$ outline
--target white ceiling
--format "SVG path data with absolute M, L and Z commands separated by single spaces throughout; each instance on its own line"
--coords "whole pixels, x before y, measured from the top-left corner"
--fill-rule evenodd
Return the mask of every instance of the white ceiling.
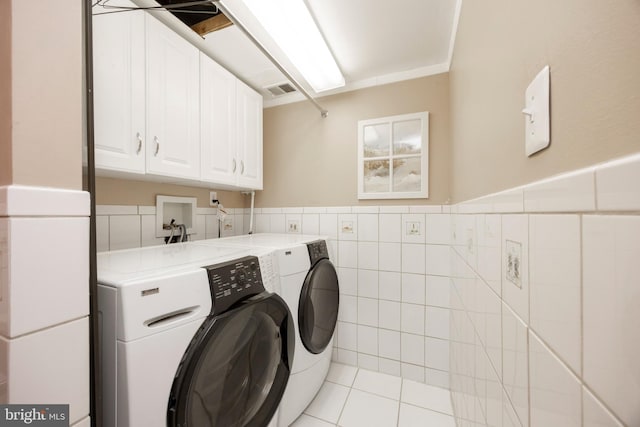
M 305 0 L 345 77 L 346 87 L 321 94 L 328 94 L 439 73 L 448 71 L 461 0 Z M 262 88 L 286 82 L 286 78 L 249 40 L 235 25 L 209 34 L 204 39 L 189 37 L 203 50 L 251 86 L 263 93 L 266 106 L 296 101 L 304 98 L 299 92 L 275 98 Z M 230 10 L 258 37 L 262 36 L 261 30 L 235 6 L 243 7 L 240 0 L 222 0 L 223 4 Z M 286 59 L 281 58 L 278 49 L 270 42 L 266 40 L 265 45 L 313 97 L 317 95 L 295 72 L 288 69 Z

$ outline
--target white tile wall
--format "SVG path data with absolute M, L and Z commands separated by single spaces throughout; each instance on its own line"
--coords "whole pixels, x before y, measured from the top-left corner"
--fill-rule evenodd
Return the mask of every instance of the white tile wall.
M 594 216 L 588 215 L 583 217 L 583 278 L 584 377 L 586 384 L 628 425 L 638 425 L 640 421 L 640 375 L 638 327 L 640 323 L 640 311 L 637 306 L 640 299 L 640 288 L 636 267 L 640 252 L 640 216 Z
M 503 323 L 502 327 L 503 343 L 502 358 L 503 362 L 502 373 L 503 385 L 508 398 L 516 414 L 522 425 L 528 425 L 529 413 L 529 381 L 528 368 L 529 364 L 528 359 L 529 355 L 528 346 L 528 330 L 526 326 L 509 308 L 505 303 L 502 309 Z
M 402 302 L 425 305 L 425 275 L 418 274 L 404 273 L 402 276 L 402 286 L 401 290 L 402 298 L 401 297 Z
M 379 295 L 379 288 L 378 279 L 379 275 L 378 271 L 371 270 L 357 269 L 358 281 L 358 296 L 362 297 L 373 298 L 377 299 Z
M 365 241 L 365 242 L 360 241 L 358 244 L 358 268 L 361 269 L 378 270 L 378 243 Z
M 18 186 L 0 187 L 0 278 L 0 377 L 2 381 L 2 403 L 70 403 L 70 424 L 88 425 L 90 385 L 89 380 L 89 233 L 90 198 L 87 192 L 61 189 Z
M 96 222 L 97 229 L 96 234 L 98 252 L 164 244 L 164 238 L 157 238 L 155 234 L 155 206 L 148 206 L 97 205 L 96 209 L 97 213 Z M 227 209 L 228 215 L 225 219 L 224 227 L 219 231 L 220 224 L 217 218 L 215 208 L 196 208 L 196 222 L 189 240 L 199 240 L 217 238 L 221 235 L 226 236 L 239 235 L 248 233 L 249 227 L 249 216 L 246 209 Z M 284 233 L 285 221 L 285 215 L 279 209 L 277 214 L 269 215 L 255 215 L 254 230 L 261 232 L 269 232 L 273 226 Z M 296 217 L 296 214 L 287 214 L 292 217 Z
M 582 391 L 583 419 L 583 427 L 605 427 L 609 426 L 616 427 L 622 427 L 622 425 L 611 413 L 608 409 L 604 407 L 600 401 L 585 387 L 583 387 Z
M 379 214 L 379 238 L 380 242 L 394 242 L 398 243 L 402 241 L 401 235 L 402 225 L 402 216 L 397 214 Z
M 7 378 L 7 403 L 41 402 L 46 403 L 68 403 L 70 407 L 70 423 L 74 423 L 87 416 L 89 412 L 89 325 L 88 316 L 84 318 L 10 340 L 0 337 L 6 356 L 2 369 L 6 369 L 2 378 Z
M 378 246 L 379 250 L 379 261 L 378 266 L 379 270 L 384 271 L 401 271 L 401 243 L 388 243 L 380 242 Z
M 581 413 L 582 389 L 579 381 L 542 343 L 535 335 L 530 333 L 529 344 L 530 375 L 531 427 L 539 427 L 554 425 L 572 427 L 581 425 Z
M 346 295 L 358 295 L 358 270 L 353 268 L 338 267 L 338 271 L 340 288 L 340 293 Z
M 401 301 L 401 274 L 396 272 L 391 272 L 379 271 L 379 298 L 381 299 L 393 301 Z
M 402 253 L 401 266 L 402 272 L 406 273 L 425 274 L 425 265 L 424 261 L 425 257 L 425 245 L 421 244 L 402 244 Z
M 581 372 L 581 273 L 580 218 L 576 215 L 531 215 L 530 220 L 530 326 L 575 372 Z
M 141 246 L 141 217 L 136 214 L 134 215 L 114 215 L 109 217 L 109 246 L 110 250 L 126 249 Z
M 640 257 L 640 171 L 640 154 L 453 206 L 451 218 L 450 329 L 450 384 L 455 416 L 459 426 L 640 426 L 640 365 L 637 361 L 640 345 L 637 335 L 640 316 L 636 307 L 640 297 L 635 265 Z M 509 275 L 509 256 L 519 252 L 519 287 L 513 283 L 513 274 Z M 501 305 L 501 319 L 494 316 L 496 301 Z M 427 305 L 430 295 L 437 295 L 427 281 Z
M 359 214 L 357 219 L 358 225 L 358 242 L 378 242 L 378 214 Z
M 89 291 L 88 287 L 89 267 L 89 217 L 33 218 L 13 217 L 3 220 L 6 227 L 6 239 L 7 249 L 0 252 L 10 254 L 0 265 L 4 265 L 5 278 L 1 294 L 0 309 L 3 315 L 0 324 L 0 334 L 10 338 L 30 333 L 47 327 L 89 315 Z M 56 278 L 56 283 L 52 285 L 51 278 Z

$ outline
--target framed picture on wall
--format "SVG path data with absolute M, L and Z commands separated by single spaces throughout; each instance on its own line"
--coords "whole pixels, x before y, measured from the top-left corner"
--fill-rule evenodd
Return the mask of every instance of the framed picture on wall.
M 409 114 L 358 121 L 358 199 L 395 199 L 428 198 L 428 153 L 429 149 L 428 132 L 429 123 L 428 118 L 428 111 Z

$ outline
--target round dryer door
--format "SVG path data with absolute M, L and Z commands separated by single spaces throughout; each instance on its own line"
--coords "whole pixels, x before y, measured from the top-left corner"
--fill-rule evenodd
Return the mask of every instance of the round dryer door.
M 286 303 L 276 294 L 266 298 L 245 302 L 238 307 L 219 316 L 213 316 L 206 321 L 195 336 L 183 358 L 173 383 L 168 406 L 167 425 L 173 427 L 206 427 L 210 426 L 241 427 L 248 426 L 263 427 L 267 425 L 275 413 L 285 389 L 289 376 L 293 353 L 293 325 Z
M 339 289 L 337 273 L 333 265 L 329 259 L 323 258 L 313 265 L 305 279 L 300 297 L 298 317 L 301 340 L 308 351 L 315 354 L 321 353 L 329 344 L 333 335 L 337 321 L 339 302 Z

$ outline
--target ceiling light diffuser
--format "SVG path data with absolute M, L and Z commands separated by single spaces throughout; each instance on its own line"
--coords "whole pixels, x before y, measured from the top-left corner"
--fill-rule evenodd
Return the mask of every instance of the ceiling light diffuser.
M 330 51 L 303 0 L 243 0 L 243 2 L 292 63 L 299 71 L 316 93 L 344 86 L 345 80 L 333 56 Z

